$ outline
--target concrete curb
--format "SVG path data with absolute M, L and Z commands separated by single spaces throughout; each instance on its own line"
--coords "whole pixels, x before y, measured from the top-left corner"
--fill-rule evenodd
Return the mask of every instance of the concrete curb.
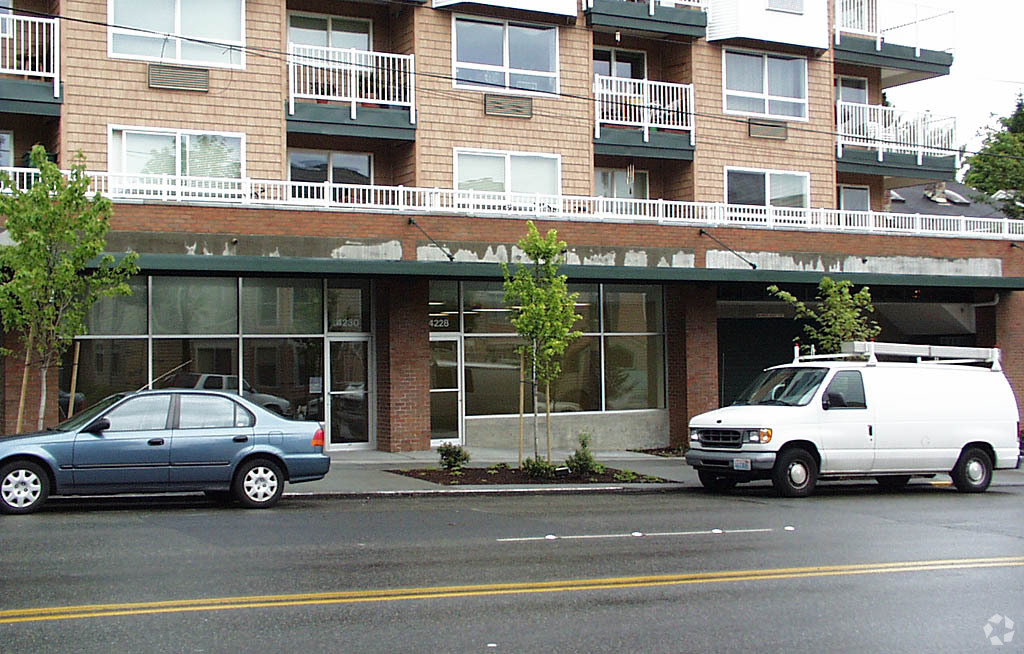
M 589 485 L 559 487 L 555 486 L 519 487 L 446 487 L 434 489 L 384 490 L 376 491 L 351 491 L 283 492 L 283 498 L 310 498 L 367 499 L 377 497 L 417 497 L 456 496 L 476 496 L 506 494 L 512 495 L 577 494 L 654 494 L 677 492 L 694 488 L 680 483 L 669 484 L 645 484 L 638 487 Z

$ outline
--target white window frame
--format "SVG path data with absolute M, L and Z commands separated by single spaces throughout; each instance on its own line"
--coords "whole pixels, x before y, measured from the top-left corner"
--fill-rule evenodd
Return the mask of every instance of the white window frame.
M 615 47 L 599 46 L 595 45 L 593 48 L 592 57 L 593 60 L 593 53 L 600 51 L 611 53 L 610 72 L 610 77 L 619 78 L 615 74 L 616 53 L 631 53 L 643 55 L 644 67 L 642 80 L 648 80 L 648 56 L 647 51 Z M 621 79 L 633 79 L 631 78 L 620 78 Z
M 240 139 L 240 175 L 238 179 L 243 179 L 247 178 L 246 169 L 246 134 L 242 132 L 234 132 L 150 127 L 146 126 L 114 125 L 108 125 L 108 172 L 120 174 L 136 174 L 124 172 L 125 154 L 124 150 L 125 140 L 123 136 L 124 132 L 160 135 L 174 135 L 176 140 L 175 152 L 176 174 L 180 176 L 181 164 L 180 137 L 184 135 L 207 135 L 220 136 Z M 114 163 L 115 158 L 113 133 L 118 131 L 122 133 L 121 151 L 116 154 L 116 171 Z
M 761 117 L 775 120 L 791 122 L 809 122 L 810 118 L 809 98 L 808 59 L 802 56 L 737 48 L 723 48 L 721 61 L 722 71 L 722 107 L 725 114 Z M 773 57 L 780 59 L 799 60 L 803 62 L 804 69 L 803 82 L 803 99 L 769 95 L 767 90 L 768 78 L 768 59 Z M 727 65 L 727 56 L 729 52 L 762 57 L 762 93 L 730 90 L 727 85 L 728 76 Z M 762 99 L 765 103 L 765 113 L 750 112 L 727 109 L 729 95 L 740 97 Z M 805 109 L 803 117 L 768 113 L 770 102 L 774 101 L 795 103 L 802 103 Z
M 529 192 L 511 192 L 512 181 L 511 168 L 511 159 L 516 156 L 554 159 L 556 163 L 556 195 L 561 195 L 562 182 L 561 169 L 561 155 L 557 153 L 494 150 L 470 148 L 453 148 L 453 189 L 458 191 L 459 169 L 459 155 L 464 154 L 498 156 L 504 157 L 504 172 L 506 188 L 502 193 L 509 194 L 516 193 L 529 194 Z
M 9 149 L 9 160 L 5 161 L 0 157 L 0 166 L 5 167 L 10 167 L 14 166 L 14 153 L 15 147 L 14 136 L 14 132 L 10 130 L 0 130 L 0 135 L 8 137 Z
M 868 207 L 867 211 L 871 211 L 871 201 L 870 186 L 865 185 L 845 184 L 838 184 L 838 199 L 839 209 L 841 210 L 856 211 L 843 206 L 843 190 L 848 189 L 865 190 L 868 194 Z M 855 210 L 859 212 L 863 210 Z
M 0 37 L 7 37 L 11 36 L 12 28 L 13 6 L 13 0 L 0 0 Z
M 560 95 L 560 72 L 561 68 L 559 40 L 560 35 L 559 26 L 525 21 L 496 19 L 480 16 L 453 14 L 451 21 L 451 73 L 453 88 L 463 90 L 481 91 L 489 93 L 549 97 Z M 461 19 L 477 22 L 491 23 L 503 26 L 503 66 L 479 64 L 461 64 L 457 59 L 457 36 L 456 23 Z M 555 60 L 555 72 L 550 72 L 525 69 L 511 69 L 509 62 L 510 56 L 508 30 L 510 24 L 549 29 L 554 31 L 553 41 Z M 555 80 L 555 90 L 551 92 L 512 88 L 508 86 L 510 75 L 514 73 L 550 77 Z M 481 85 L 458 80 L 457 67 L 486 71 L 503 72 L 505 79 L 505 87 Z
M 334 154 L 363 155 L 368 156 L 369 160 L 369 176 L 370 180 L 368 186 L 373 186 L 375 182 L 375 163 L 374 154 L 370 152 L 339 150 L 313 149 L 305 148 L 288 148 L 286 152 L 288 167 L 288 181 L 292 181 L 291 176 L 290 156 L 294 153 L 299 154 L 303 153 L 310 154 L 326 154 L 328 157 L 328 182 L 333 184 L 338 182 L 333 181 L 333 171 L 332 158 Z
M 735 205 L 738 206 L 756 206 L 775 207 L 771 203 L 771 196 L 770 177 L 772 174 L 802 177 L 804 181 L 805 198 L 806 200 L 804 208 L 810 208 L 810 173 L 803 171 L 750 168 L 742 167 L 726 166 L 724 169 L 723 202 L 728 204 L 729 187 L 728 182 L 728 176 L 730 172 L 757 173 L 764 175 L 765 193 L 766 205 Z M 797 207 L 776 207 L 780 209 L 794 209 Z
M 286 38 L 291 25 L 291 17 L 294 16 L 323 19 L 328 20 L 328 43 L 330 40 L 331 27 L 334 19 L 368 24 L 368 36 L 369 52 L 374 52 L 374 43 L 373 20 L 361 17 L 353 17 L 342 15 L 297 11 L 289 11 L 287 15 L 287 21 L 285 26 Z M 290 39 L 287 43 L 291 44 Z
M 166 34 L 168 41 L 168 48 L 173 52 L 172 56 L 166 56 L 156 57 L 144 55 L 115 53 L 113 43 L 115 34 L 150 36 L 157 36 L 152 33 L 108 24 L 107 35 L 107 50 L 109 58 L 139 61 L 148 61 L 214 68 L 245 70 L 246 64 L 246 0 L 237 0 L 240 4 L 240 41 L 210 41 L 210 43 L 222 44 L 239 50 L 239 64 L 232 64 L 186 59 L 180 58 L 181 30 L 181 11 L 180 0 L 175 0 L 175 32 Z M 113 20 L 115 0 L 107 0 L 107 16 Z

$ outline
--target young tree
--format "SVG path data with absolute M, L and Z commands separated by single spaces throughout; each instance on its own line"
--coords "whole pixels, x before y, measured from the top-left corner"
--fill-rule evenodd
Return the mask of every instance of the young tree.
M 817 345 L 816 351 L 825 354 L 838 353 L 844 341 L 864 341 L 874 339 L 881 331 L 881 327 L 868 316 L 874 311 L 869 290 L 866 286 L 851 295 L 852 282 L 846 280 L 836 281 L 826 276 L 821 279 L 816 296 L 817 308 L 813 310 L 793 295 L 773 284 L 766 289 L 770 294 L 792 306 L 796 312 L 795 319 L 809 321 L 804 324 L 804 331 L 808 338 Z
M 7 173 L 0 171 L 0 213 L 13 245 L 0 247 L 0 316 L 5 331 L 20 333 L 24 345 L 25 359 L 16 429 L 21 432 L 30 366 L 34 364 L 40 370 L 41 383 L 38 428 L 42 429 L 47 399 L 47 375 L 74 337 L 85 332 L 85 316 L 91 305 L 101 297 L 129 294 L 128 277 L 137 271 L 135 253 L 127 253 L 116 266 L 113 255 L 103 255 L 112 211 L 111 202 L 97 193 L 88 198 L 90 180 L 85 174 L 84 158 L 79 153 L 67 178 L 48 158 L 44 148 L 36 144 L 30 155 L 32 165 L 38 169 L 28 190 L 23 191 Z
M 567 289 L 567 277 L 557 272 L 564 262 L 565 242 L 558 240 L 556 230 L 549 230 L 543 238 L 532 221 L 527 221 L 527 236 L 518 242 L 518 246 L 525 254 L 531 264 L 515 266 L 514 272 L 508 265 L 503 264 L 505 303 L 514 310 L 511 321 L 523 342 L 517 349 L 525 359 L 526 369 L 530 371 L 534 403 L 534 457 L 538 457 L 538 438 L 537 433 L 538 411 L 536 399 L 538 382 L 546 386 L 548 438 L 548 459 L 550 459 L 550 383 L 558 377 L 561 371 L 561 358 L 567 347 L 583 333 L 572 329 L 573 324 L 581 318 L 574 309 L 578 293 L 569 293 Z
M 1024 200 L 1024 107 L 1024 96 L 1018 95 L 1014 112 L 1010 116 L 998 119 L 1001 127 L 998 131 L 990 129 L 980 150 L 965 161 L 970 166 L 964 178 L 965 183 L 985 193 L 979 200 L 996 205 L 1011 218 L 1024 218 L 1024 207 L 1017 203 Z M 993 200 L 991 196 L 1001 191 L 1005 193 L 1001 200 Z

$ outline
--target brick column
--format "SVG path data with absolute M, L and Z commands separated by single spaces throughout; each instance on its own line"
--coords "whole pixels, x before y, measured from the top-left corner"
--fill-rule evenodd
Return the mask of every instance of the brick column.
M 377 426 L 377 446 L 380 450 L 394 452 L 429 449 L 430 443 L 428 284 L 427 280 L 384 279 L 377 282 L 376 290 Z
M 717 287 L 711 284 L 703 285 L 675 285 L 666 287 L 666 329 L 668 402 L 671 446 L 678 447 L 688 444 L 688 420 L 692 416 L 718 407 Z
M 1000 300 L 996 308 L 996 346 L 1002 349 L 1002 365 L 1016 396 L 1019 410 L 1024 409 L 1024 326 L 1024 292 L 1012 292 L 1000 291 Z

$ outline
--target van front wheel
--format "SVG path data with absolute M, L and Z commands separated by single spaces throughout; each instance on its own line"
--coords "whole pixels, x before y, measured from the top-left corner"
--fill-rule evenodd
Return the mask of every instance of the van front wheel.
M 816 484 L 818 470 L 816 462 L 813 456 L 803 449 L 791 449 L 781 454 L 776 461 L 772 476 L 773 485 L 779 496 L 786 497 L 804 497 L 810 495 Z
M 974 493 L 984 492 L 990 484 L 992 476 L 992 461 L 988 454 L 980 448 L 972 447 L 963 451 L 951 473 L 954 484 L 959 491 Z

